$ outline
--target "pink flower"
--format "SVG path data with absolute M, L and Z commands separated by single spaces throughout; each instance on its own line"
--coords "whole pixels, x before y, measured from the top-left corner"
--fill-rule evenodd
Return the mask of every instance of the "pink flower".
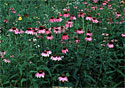
M 40 70 L 34 75 L 38 78 L 42 78 L 40 77 L 44 78 L 45 74 L 42 70 Z
M 9 29 L 10 32 L 16 32 L 14 31 L 19 30 L 15 27 L 11 27 L 13 28 Z
M 33 30 L 33 35 L 37 35 L 38 31 L 37 33 L 37 30 Z
M 79 14 L 78 12 L 78 17 L 82 17 L 82 19 L 85 15 L 85 13 L 81 12 Z
M 63 82 L 67 82 L 68 80 L 68 78 L 64 75 L 60 75 L 62 76 L 58 77 L 59 81 Z
M 21 34 L 25 31 L 23 31 L 19 29 L 20 30 L 17 30 L 13 33 L 17 34 Z
M 61 22 L 62 20 L 62 18 L 58 17 L 55 19 L 55 22 Z
M 31 64 L 32 64 L 32 61 L 28 61 L 30 60 L 26 61 Z
M 83 4 L 87 4 L 87 2 L 83 2 Z
M 83 34 L 83 30 L 81 28 L 77 28 L 79 29 L 75 32 L 78 34 Z
M 53 55 L 55 56 L 51 56 L 50 60 L 51 59 L 55 61 L 59 61 L 63 59 L 58 55 Z
M 54 27 L 53 32 L 57 34 L 60 34 L 61 32 L 61 28 L 59 27 Z
M 90 36 L 88 36 L 84 38 L 86 39 L 84 40 L 88 41 L 92 41 L 92 37 Z
M 97 3 L 99 1 L 97 0 L 93 0 L 93 3 Z
M 59 15 L 60 16 L 62 16 L 61 12 Z
M 92 34 L 89 29 L 88 32 L 87 31 L 86 36 L 92 36 Z
M 28 29 L 24 32 L 27 34 L 33 34 L 33 32 L 32 28 L 26 28 Z
M 120 12 L 117 12 L 116 15 L 117 19 L 118 18 L 121 16 Z
M 72 20 L 76 20 L 76 18 L 73 14 L 70 18 Z
M 66 11 L 70 11 L 70 9 L 66 9 Z
M 69 38 L 67 34 L 65 33 L 64 33 L 61 38 L 61 40 L 68 40 Z
M 110 35 L 106 33 L 102 33 L 103 36 L 108 36 Z
M 13 13 L 16 13 L 16 11 L 14 10 L 10 11 Z
M 52 33 L 49 34 L 46 36 L 47 40 L 52 40 L 53 38 L 54 37 L 50 34 Z
M 64 8 L 63 11 L 71 11 L 68 9 Z
M 104 7 L 106 4 L 105 0 L 102 4 Z
M 77 9 L 77 6 L 74 6 L 74 9 Z
M 69 50 L 65 47 L 63 47 L 62 52 L 64 54 L 66 54 L 68 51 Z
M 45 32 L 45 34 L 50 34 L 51 33 L 46 27 Z
M 38 32 L 38 33 L 45 34 L 45 27 L 44 26 L 40 26 Z
M 73 26 L 73 22 L 70 20 L 68 20 L 65 25 L 66 28 L 71 27 Z
M 55 18 L 52 16 L 49 20 L 49 22 L 53 23 L 54 21 L 55 23 Z
M 10 10 L 14 10 L 14 8 L 10 8 Z
M 6 19 L 3 20 L 5 21 L 3 22 L 8 23 L 8 20 Z
M 64 8 L 63 7 L 63 11 L 66 11 L 68 9 Z
M 49 55 L 51 54 L 47 53 L 47 51 L 45 51 L 40 54 L 44 57 L 49 57 Z
M 4 59 L 2 60 L 6 63 L 10 63 L 10 59 L 9 61 L 8 58 L 6 59 Z
M 92 6 L 91 9 L 94 10 L 98 7 Z
M 125 37 L 125 33 L 122 33 L 121 36 L 124 37 Z
M 107 46 L 110 48 L 113 48 L 114 46 L 111 40 L 108 44 L 107 42 Z
M 110 9 L 112 9 L 112 7 L 110 3 L 108 5 L 109 10 Z
M 3 49 L 0 53 L 1 56 L 2 54 L 2 56 L 6 54 L 6 53 Z
M 71 15 L 67 12 L 66 11 L 63 15 L 63 17 L 67 18 L 68 17 Z
M 48 49 L 46 50 L 49 55 L 53 53 Z
M 77 37 L 73 38 L 75 39 L 76 44 L 79 43 L 79 39 Z
M 59 28 L 63 31 L 61 32 L 65 32 L 65 28 L 66 27 L 62 26 Z
M 92 21 L 94 23 L 98 23 L 99 21 L 95 18 L 93 18 Z
M 57 60 L 57 56 L 55 54 L 53 57 L 52 55 L 50 59 L 54 60 L 55 62 Z
M 103 7 L 100 7 L 99 10 L 103 10 Z
M 88 15 L 86 18 L 86 20 L 92 20 L 93 18 L 92 19 L 91 15 Z

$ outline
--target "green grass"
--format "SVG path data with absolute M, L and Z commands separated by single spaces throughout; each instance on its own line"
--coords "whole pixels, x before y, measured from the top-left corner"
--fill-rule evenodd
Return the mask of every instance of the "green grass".
M 115 15 L 111 12 L 116 12 L 110 9 L 108 9 L 106 5 L 103 10 L 96 9 L 95 11 L 88 12 L 86 9 L 82 12 L 86 13 L 85 17 L 89 14 L 98 19 L 101 23 L 94 24 L 88 21 L 83 18 L 78 18 L 77 15 L 79 11 L 78 10 L 86 8 L 87 6 L 81 3 L 84 1 L 76 0 L 48 0 L 48 5 L 42 0 L 35 1 L 21 0 L 0 0 L 0 26 L 1 32 L 0 41 L 1 39 L 0 47 L 0 51 L 4 50 L 6 53 L 3 58 L 0 58 L 0 87 L 29 87 L 33 88 L 46 87 L 52 87 L 54 86 L 79 88 L 93 87 L 95 88 L 100 87 L 109 88 L 109 87 L 113 88 L 124 87 L 124 53 L 125 41 L 121 34 L 124 33 L 124 27 L 125 29 L 124 23 L 120 24 L 108 24 L 110 18 L 112 18 L 112 21 L 115 22 L 121 21 L 121 19 L 116 19 Z M 32 28 L 34 27 L 38 28 L 43 25 L 47 28 L 59 26 L 64 26 L 69 19 L 69 18 L 60 17 L 63 19 L 61 23 L 51 23 L 48 21 L 52 15 L 56 18 L 58 13 L 64 13 L 63 8 L 70 8 L 69 14 L 77 16 L 77 20 L 73 22 L 73 27 L 66 29 L 66 33 L 68 34 L 69 38 L 66 44 L 62 44 L 60 41 L 63 33 L 57 35 L 52 32 L 54 39 L 50 41 L 46 39 L 46 35 L 38 34 L 44 37 L 42 38 L 38 38 L 34 35 L 29 35 L 24 33 L 17 35 L 8 31 L 10 28 L 15 27 L 24 31 L 28 28 Z M 113 8 L 115 8 L 117 12 L 121 12 L 121 15 L 124 16 L 124 6 L 120 6 L 120 0 L 111 0 L 110 2 Z M 85 41 L 86 34 L 89 28 L 93 34 L 91 43 Z M 36 78 L 35 75 L 39 69 L 45 71 L 45 78 Z M 58 77 L 64 73 L 68 78 L 70 82 L 59 82 Z M 51 61 L 50 57 L 57 54 L 64 57 L 61 61 Z M 41 53 L 48 48 L 53 54 L 48 57 L 41 57 Z M 108 48 L 107 45 L 108 42 L 114 39 L 118 41 L 113 43 L 115 48 Z M 79 35 L 73 32 L 80 27 L 84 30 L 84 34 Z M 102 5 L 98 3 L 95 4 L 88 0 L 85 0 L 90 4 L 93 4 L 87 7 L 87 8 L 91 8 L 91 6 L 95 6 L 99 7 Z M 70 51 L 66 55 L 62 54 L 61 50 L 64 46 Z M 80 41 L 77 45 L 74 41 L 74 37 L 78 37 Z M 2 60 L 5 59 L 8 58 L 12 63 L 6 63 Z M 11 12 L 10 8 L 15 8 L 16 14 Z M 108 37 L 104 37 L 101 33 L 108 33 L 109 35 Z M 22 20 L 18 20 L 18 13 L 22 18 Z M 8 20 L 8 23 L 3 22 L 5 18 Z M 24 14 L 28 14 L 28 17 L 24 17 Z M 75 9 L 72 7 L 76 6 L 79 8 Z M 100 16 L 97 16 L 96 13 L 100 13 Z M 32 64 L 31 64 L 26 61 L 32 61 Z M 40 20 L 40 23 L 35 22 Z M 106 46 L 101 46 L 102 43 Z M 14 55 L 14 58 L 9 56 Z M 33 41 L 35 39 L 38 41 Z M 71 3 L 67 5 L 67 3 Z

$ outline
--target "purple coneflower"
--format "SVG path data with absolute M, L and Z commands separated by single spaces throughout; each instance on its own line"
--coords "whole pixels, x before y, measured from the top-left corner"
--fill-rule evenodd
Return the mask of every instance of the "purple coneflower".
M 90 36 L 86 36 L 85 39 L 87 41 L 92 41 L 92 37 Z
M 113 48 L 114 46 L 111 40 L 109 43 L 107 43 L 108 48 Z
M 44 57 L 49 57 L 49 55 L 51 54 L 47 53 L 47 51 L 45 51 L 40 54 Z
M 34 75 L 38 78 L 42 78 L 40 77 L 44 78 L 45 74 L 42 70 L 40 70 Z
M 8 58 L 2 60 L 6 63 L 10 63 L 10 59 L 9 61 Z
M 64 33 L 61 38 L 61 40 L 68 40 L 69 38 L 67 34 L 68 33 Z
M 69 50 L 65 47 L 63 47 L 62 52 L 64 54 L 66 54 L 68 51 Z
M 49 22 L 54 23 L 55 22 L 55 18 L 52 16 L 49 20 Z
M 77 31 L 76 29 L 76 33 L 79 34 L 83 34 L 83 30 L 80 28 L 79 27 Z
M 51 33 L 46 36 L 47 40 L 52 40 L 53 38 L 52 34 Z
M 67 18 L 68 17 L 71 15 L 67 12 L 66 11 L 63 15 L 63 17 Z
M 64 75 L 60 75 L 62 76 L 58 77 L 59 81 L 63 82 L 67 82 L 68 80 L 68 78 Z

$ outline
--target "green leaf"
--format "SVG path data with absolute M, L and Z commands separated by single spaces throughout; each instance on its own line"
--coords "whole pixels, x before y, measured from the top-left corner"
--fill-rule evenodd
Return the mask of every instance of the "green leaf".
M 123 82 L 118 82 L 120 83 L 115 84 L 112 88 L 116 88 Z
M 117 69 L 117 73 L 118 72 L 124 77 L 125 77 L 124 73 Z
M 22 78 L 21 81 L 21 87 L 23 84 L 23 82 L 27 80 L 26 78 Z
M 47 71 L 48 72 L 51 77 L 52 75 L 49 68 L 47 67 L 42 67 L 42 69 Z

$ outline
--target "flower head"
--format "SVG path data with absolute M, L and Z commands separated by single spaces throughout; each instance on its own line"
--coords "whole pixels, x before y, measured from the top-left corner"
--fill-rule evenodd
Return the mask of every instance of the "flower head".
M 45 74 L 42 70 L 40 70 L 34 75 L 38 78 L 42 78 L 40 77 L 44 78 Z
M 122 33 L 121 36 L 124 37 L 125 37 L 125 33 Z
M 77 34 L 83 34 L 83 32 L 82 28 L 78 28 L 76 31 Z
M 46 51 L 45 51 L 40 54 L 44 57 L 49 57 L 50 54 Z
M 6 54 L 6 53 L 3 49 L 0 53 L 1 56 L 2 54 L 2 56 Z
M 64 54 L 66 54 L 68 51 L 69 50 L 65 47 L 63 47 L 62 52 Z
M 81 12 L 79 14 L 78 12 L 78 17 L 82 17 L 82 19 L 85 15 L 85 13 Z
M 70 18 L 72 20 L 76 20 L 76 18 L 73 14 Z
M 53 23 L 54 21 L 55 23 L 55 18 L 52 16 L 49 20 L 49 22 Z
M 58 17 L 55 19 L 55 22 L 61 22 L 62 20 L 62 18 Z
M 85 39 L 87 41 L 92 41 L 92 37 L 90 36 L 86 36 Z
M 60 75 L 62 76 L 58 77 L 59 81 L 63 82 L 67 82 L 68 80 L 68 78 L 64 75 Z
M 63 17 L 67 18 L 68 17 L 71 15 L 67 12 L 66 11 L 63 15 Z
M 114 46 L 111 40 L 109 43 L 107 43 L 108 48 L 114 48 Z
M 88 33 L 87 31 L 86 36 L 92 36 L 92 34 L 88 28 Z
M 55 56 L 51 56 L 50 60 L 51 59 L 54 61 L 58 61 L 62 60 L 62 57 L 58 55 L 53 55 Z
M 67 34 L 68 33 L 64 33 L 61 38 L 61 40 L 68 40 L 69 38 Z
M 6 63 L 10 63 L 10 59 L 9 61 L 8 58 L 2 60 Z
M 16 32 L 14 31 L 19 30 L 15 27 L 11 27 L 13 28 L 9 29 L 9 32 Z
M 51 33 L 46 36 L 47 40 L 52 40 L 53 38 L 52 34 Z
M 8 23 L 8 20 L 6 19 L 3 20 L 5 21 L 3 22 Z
M 33 32 L 32 28 L 26 28 L 28 29 L 24 32 L 27 34 L 33 34 Z

